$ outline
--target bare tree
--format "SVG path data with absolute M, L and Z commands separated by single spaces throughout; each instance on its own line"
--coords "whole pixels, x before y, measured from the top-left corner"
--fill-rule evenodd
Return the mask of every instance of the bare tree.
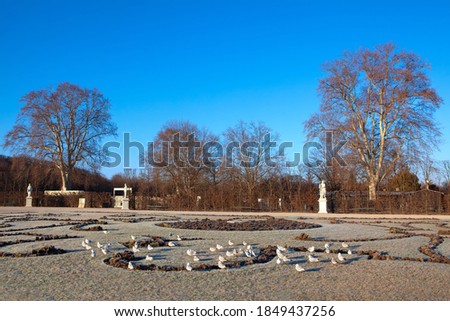
M 116 134 L 116 125 L 112 123 L 109 111 L 111 103 L 96 89 L 79 88 L 79 86 L 65 82 L 58 85 L 55 91 L 51 88 L 31 92 L 22 97 L 21 102 L 25 103 L 21 109 L 13 129 L 6 134 L 4 146 L 17 153 L 30 154 L 38 158 L 48 160 L 54 164 L 60 171 L 62 183 L 61 190 L 72 189 L 72 174 L 75 167 L 85 165 L 95 168 L 99 165 L 102 157 L 100 143 L 104 137 Z
M 178 197 L 183 196 L 187 196 L 187 201 L 192 202 L 194 198 L 194 191 L 198 186 L 203 173 L 206 168 L 202 158 L 202 152 L 204 144 L 208 142 L 216 141 L 218 139 L 206 130 L 200 130 L 196 125 L 186 121 L 170 121 L 159 131 L 154 143 L 150 146 L 148 164 L 153 168 L 156 173 L 162 174 L 169 178 L 175 187 L 175 192 Z
M 400 157 L 426 154 L 429 149 L 436 146 L 440 132 L 433 118 L 434 111 L 441 106 L 442 100 L 431 86 L 431 82 L 426 74 L 427 64 L 415 54 L 396 50 L 395 46 L 389 43 L 378 46 L 373 50 L 363 49 L 352 53 L 346 52 L 340 59 L 324 64 L 324 70 L 327 75 L 320 82 L 318 90 L 322 99 L 320 113 L 315 114 L 305 123 L 309 138 L 318 136 L 325 130 L 332 130 L 342 139 L 346 139 L 348 147 L 355 152 L 365 171 L 369 189 L 369 198 L 375 200 L 378 185 L 391 171 Z
M 441 162 L 440 170 L 441 174 L 443 177 L 443 185 L 447 187 L 448 188 L 450 184 L 450 160 L 445 160 Z
M 261 122 L 255 123 L 254 122 L 248 123 L 241 121 L 235 126 L 227 129 L 224 135 L 227 141 L 227 158 L 233 157 L 232 162 L 226 159 L 227 165 L 234 173 L 239 175 L 240 180 L 244 185 L 247 192 L 247 201 L 250 206 L 254 201 L 254 190 L 263 178 L 268 178 L 271 171 L 275 170 L 279 165 L 278 161 L 280 157 L 275 151 L 271 150 L 271 142 L 275 142 L 278 138 L 278 134 L 271 133 L 271 129 Z

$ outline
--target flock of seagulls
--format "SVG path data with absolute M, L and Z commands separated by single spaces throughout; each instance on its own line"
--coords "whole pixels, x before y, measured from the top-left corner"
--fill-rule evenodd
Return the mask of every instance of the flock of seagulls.
M 244 256 L 253 258 L 258 256 L 253 246 L 245 241 L 235 247 L 235 242 L 229 240 L 226 245 L 217 244 L 209 248 L 210 254 L 217 254 L 217 267 L 220 269 L 227 269 L 226 262 L 240 256 Z M 291 262 L 292 258 L 289 257 L 290 249 L 277 244 L 276 253 L 276 264 L 279 265 Z M 347 250 L 346 254 L 350 256 L 353 254 L 347 243 L 343 242 L 341 246 L 343 250 L 339 250 L 336 258 L 334 257 L 331 258 L 331 264 L 336 265 L 347 260 L 341 252 Z M 316 253 L 316 249 L 313 245 L 306 249 L 309 253 L 307 256 L 307 262 L 312 263 L 316 263 L 322 261 Z M 97 254 L 93 247 L 93 241 L 87 238 L 82 241 L 82 247 L 89 251 L 92 258 L 96 258 Z M 198 262 L 202 260 L 200 255 L 196 250 L 189 248 L 186 252 L 187 257 L 194 262 Z M 105 256 L 111 252 L 111 243 L 102 244 L 96 241 L 96 246 Z M 138 238 L 131 234 L 131 239 L 134 243 L 131 249 L 134 254 L 140 252 Z M 145 257 L 145 261 L 154 261 L 154 257 L 149 253 L 155 249 L 149 243 L 146 248 L 148 252 Z M 294 267 L 296 271 L 301 272 L 307 271 L 300 264 L 296 263 Z M 328 243 L 324 243 L 325 253 L 331 254 L 331 245 Z M 132 270 L 136 269 L 136 263 L 131 261 L 128 264 L 128 269 Z M 192 271 L 193 267 L 191 262 L 187 262 L 184 267 L 188 271 Z M 170 247 L 176 247 L 180 245 L 174 241 L 170 241 L 166 244 Z M 177 241 L 181 241 L 184 239 L 179 235 L 176 236 Z M 169 236 L 174 235 L 170 232 Z M 106 234 L 107 231 L 102 231 Z

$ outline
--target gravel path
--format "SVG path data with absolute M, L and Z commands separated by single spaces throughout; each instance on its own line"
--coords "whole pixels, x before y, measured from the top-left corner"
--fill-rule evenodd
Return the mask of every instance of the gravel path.
M 402 257 L 426 258 L 417 248 L 429 242 L 429 237 L 421 236 L 384 240 L 388 237 L 402 237 L 397 233 L 390 233 L 388 227 L 354 223 L 355 219 L 346 221 L 341 224 L 330 224 L 328 218 L 308 216 L 305 222 L 321 224 L 321 228 L 300 230 L 254 231 L 211 231 L 168 228 L 156 226 L 158 222 L 198 217 L 205 218 L 205 213 L 193 214 L 142 212 L 121 212 L 110 210 L 46 209 L 0 208 L 0 224 L 10 224 L 14 226 L 0 228 L 0 242 L 33 239 L 30 235 L 8 235 L 8 230 L 25 229 L 24 233 L 77 236 L 73 238 L 30 242 L 0 246 L 0 252 L 25 253 L 46 245 L 51 245 L 66 250 L 64 254 L 36 257 L 0 257 L 0 300 L 284 300 L 450 300 L 450 265 L 430 262 L 390 261 L 369 260 L 367 255 L 345 255 L 348 259 L 344 264 L 332 265 L 330 261 L 335 254 L 317 253 L 320 263 L 307 263 L 307 252 L 288 252 L 291 262 L 277 266 L 275 259 L 263 264 L 223 270 L 162 272 L 158 271 L 132 271 L 106 265 L 103 260 L 112 255 L 104 256 L 95 246 L 96 242 L 111 243 L 112 252 L 121 252 L 127 248 L 120 243 L 131 240 L 131 234 L 142 240 L 148 235 L 155 235 L 175 240 L 177 234 L 184 238 L 177 248 L 161 247 L 149 251 L 142 247 L 137 255 L 143 258 L 148 254 L 153 256 L 157 265 L 183 266 L 190 261 L 195 268 L 201 264 L 216 264 L 219 253 L 207 250 L 219 243 L 226 248 L 220 252 L 223 256 L 226 249 L 243 247 L 243 241 L 253 245 L 256 252 L 269 245 L 279 245 L 296 247 L 313 245 L 321 249 L 327 240 L 346 239 L 353 250 L 368 250 L 385 251 L 390 255 Z M 75 231 L 68 226 L 59 226 L 34 229 L 33 227 L 63 223 L 60 219 L 84 220 L 103 217 L 108 224 L 101 226 L 110 232 Z M 97 256 L 92 258 L 89 251 L 83 249 L 80 244 L 85 237 L 93 240 Z M 446 239 L 437 249 L 441 254 L 450 256 L 450 239 Z M 190 248 L 195 250 L 202 261 L 196 264 L 185 252 Z M 307 234 L 313 239 L 305 241 L 293 239 L 302 232 Z M 436 222 L 431 220 L 422 226 L 434 231 Z M 233 213 L 232 217 L 246 220 L 250 214 Z M 301 274 L 293 268 L 297 262 L 307 271 Z M 210 218 L 230 218 L 221 213 L 211 213 Z M 331 249 L 343 249 L 340 242 L 333 242 Z M 131 218 L 144 220 L 137 223 L 125 222 Z M 441 217 L 439 221 L 450 222 L 449 217 Z M 287 218 L 292 219 L 306 216 L 297 214 Z M 398 219 L 406 223 L 410 219 L 406 216 Z M 237 244 L 226 247 L 229 239 Z M 244 256 L 230 260 L 245 260 Z M 370 238 L 374 241 L 362 241 Z

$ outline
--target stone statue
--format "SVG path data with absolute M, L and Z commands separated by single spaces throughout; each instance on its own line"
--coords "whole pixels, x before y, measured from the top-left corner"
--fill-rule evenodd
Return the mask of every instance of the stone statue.
M 125 184 L 124 187 L 124 197 L 122 198 L 127 198 L 127 184 Z
M 28 197 L 31 197 L 32 189 L 32 187 L 30 183 L 27 188 Z
M 324 180 L 323 179 L 319 185 L 319 190 L 320 194 L 319 201 L 319 214 L 326 214 L 327 212 L 327 205 L 326 192 L 326 188 Z
M 322 199 L 326 198 L 326 188 L 324 180 L 323 179 L 319 185 L 320 198 Z

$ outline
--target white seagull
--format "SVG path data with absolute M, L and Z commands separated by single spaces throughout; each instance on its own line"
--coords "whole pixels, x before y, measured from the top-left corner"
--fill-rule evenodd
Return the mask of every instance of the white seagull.
M 219 256 L 218 259 L 220 262 L 225 262 L 226 260 L 223 256 Z
M 349 246 L 347 243 L 343 242 L 342 245 L 343 248 L 348 248 Z
M 325 251 L 327 254 L 331 254 L 329 253 L 331 252 L 329 248 L 326 248 Z
M 102 246 L 100 242 L 97 242 L 97 248 L 99 248 L 99 250 Z
M 226 266 L 223 262 L 219 261 L 218 263 L 218 267 L 221 269 L 225 269 L 226 267 Z
M 109 251 L 107 247 L 102 247 L 101 250 L 104 255 L 107 255 Z
M 192 271 L 192 267 L 190 263 L 188 263 L 190 262 L 186 263 L 186 270 L 188 271 Z
M 351 250 L 349 249 L 347 253 L 348 255 L 352 255 L 353 254 Z
M 306 270 L 298 264 L 296 264 L 295 267 L 296 271 L 300 272 L 304 272 Z
M 229 246 L 233 246 L 235 244 L 230 240 L 229 239 L 228 244 Z
M 308 255 L 308 261 L 312 263 L 317 262 L 319 262 L 319 259 L 318 258 L 313 256 L 314 255 Z
M 109 234 L 109 231 L 107 230 L 103 230 L 104 235 L 105 234 Z
M 134 240 L 136 240 L 136 237 L 133 235 L 131 235 L 131 239 Z
M 333 265 L 337 265 L 339 263 L 333 258 L 332 257 L 331 262 Z
M 346 260 L 342 255 L 341 253 L 338 253 L 338 260 L 341 261 L 345 261 Z
M 133 270 L 135 269 L 135 265 L 131 260 L 128 264 L 128 269 Z
M 92 249 L 91 252 L 91 257 L 94 257 L 92 258 L 96 257 L 96 253 L 95 250 Z
M 182 240 L 182 237 L 179 235 L 177 235 L 177 240 L 180 241 Z
M 149 255 L 146 255 L 146 261 L 153 261 L 153 257 Z
M 90 244 L 92 241 L 90 239 L 86 238 L 85 240 L 85 244 Z
M 243 246 L 247 246 L 247 242 L 245 241 L 242 242 Z
M 197 262 L 201 260 L 197 257 L 199 256 L 194 255 L 193 260 L 195 262 Z
M 219 250 L 223 249 L 223 246 L 219 244 L 216 245 L 217 250 Z
M 279 258 L 281 257 L 277 257 L 276 263 L 279 264 L 283 263 L 282 259 Z
M 315 251 L 315 247 L 313 246 L 312 246 L 308 248 L 308 251 L 312 253 L 313 252 Z
M 280 245 L 277 245 L 277 250 L 282 252 L 286 252 L 288 250 L 286 248 Z
M 188 256 L 195 256 L 196 255 L 196 251 L 191 249 L 188 249 L 186 252 Z
M 324 244 L 325 249 L 329 249 L 330 248 L 330 244 L 329 243 L 325 243 L 325 246 Z
M 169 241 L 168 244 L 169 247 L 174 247 L 178 245 L 174 242 L 172 241 Z
M 216 248 L 214 247 L 210 247 L 209 250 L 211 252 L 215 252 L 216 250 Z
M 235 256 L 234 255 L 232 251 L 228 251 L 227 249 L 226 254 L 226 256 L 229 257 Z
M 149 251 L 153 250 L 153 247 L 149 244 L 147 247 L 148 252 Z

